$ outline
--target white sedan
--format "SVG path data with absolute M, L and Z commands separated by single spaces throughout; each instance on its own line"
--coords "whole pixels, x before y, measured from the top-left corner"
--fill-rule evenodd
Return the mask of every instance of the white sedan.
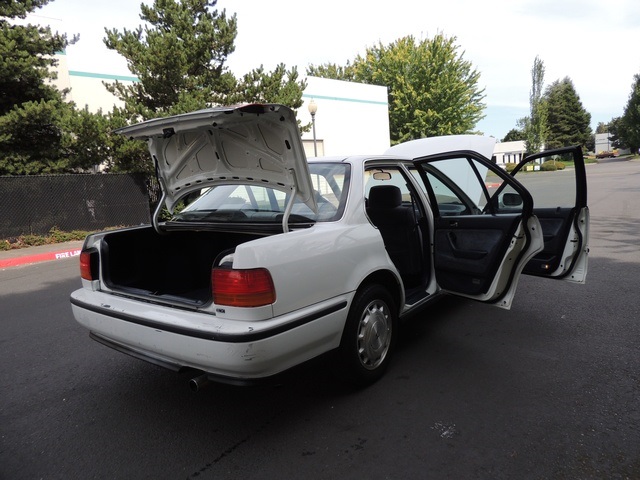
M 447 292 L 509 309 L 521 273 L 582 283 L 587 274 L 588 218 L 585 169 L 580 148 L 566 148 L 529 157 L 510 176 L 491 161 L 495 140 L 469 135 L 420 139 L 395 146 L 381 155 L 305 159 L 294 113 L 280 104 L 216 108 L 150 121 L 121 129 L 123 135 L 148 141 L 164 196 L 151 225 L 94 234 L 87 237 L 81 255 L 82 288 L 70 295 L 74 316 L 96 340 L 115 349 L 177 371 L 193 371 L 193 389 L 209 380 L 248 383 L 268 378 L 322 354 L 333 351 L 338 372 L 354 384 L 365 385 L 379 378 L 387 368 L 397 334 L 398 320 Z M 560 158 L 573 163 L 573 167 L 550 173 L 527 167 Z M 162 204 L 174 214 L 168 222 L 159 220 Z

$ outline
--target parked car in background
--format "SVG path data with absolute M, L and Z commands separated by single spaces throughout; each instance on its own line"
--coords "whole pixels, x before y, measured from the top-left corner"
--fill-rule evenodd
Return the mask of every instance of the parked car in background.
M 617 156 L 615 151 L 602 151 L 598 153 L 597 152 L 596 157 L 597 159 L 610 158 Z
M 579 147 L 532 156 L 514 170 L 515 178 L 490 162 L 495 139 L 468 135 L 421 139 L 392 147 L 383 155 L 346 156 L 306 159 L 293 110 L 278 104 L 215 108 L 142 123 L 119 130 L 123 135 L 148 142 L 163 193 L 162 204 L 174 214 L 169 221 L 160 221 L 160 206 L 151 225 L 93 234 L 86 238 L 81 255 L 82 288 L 71 294 L 73 314 L 94 339 L 117 350 L 177 371 L 192 371 L 194 389 L 209 380 L 246 384 L 270 377 L 327 352 L 334 352 L 336 369 L 351 382 L 364 386 L 383 375 L 393 352 L 399 320 L 445 293 L 510 308 L 521 273 L 582 283 L 587 274 L 588 214 L 584 165 Z M 551 174 L 540 183 L 540 172 L 522 174 L 530 183 L 517 181 L 526 162 L 541 163 L 543 156 L 571 154 L 576 166 L 570 174 Z M 173 210 L 182 199 L 198 197 L 180 211 Z

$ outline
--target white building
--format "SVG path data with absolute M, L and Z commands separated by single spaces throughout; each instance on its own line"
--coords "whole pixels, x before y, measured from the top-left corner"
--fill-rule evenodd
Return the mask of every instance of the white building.
M 524 159 L 526 150 L 525 141 L 510 141 L 508 142 L 502 142 L 496 143 L 492 160 L 499 165 L 503 165 L 507 163 L 518 163 Z
M 613 149 L 611 145 L 611 141 L 609 139 L 609 133 L 595 133 L 595 142 L 594 153 L 598 154 L 600 153 L 612 151 Z
M 312 118 L 308 108 L 312 99 L 317 108 L 315 119 L 316 147 L 318 155 L 382 154 L 390 145 L 390 139 L 387 88 L 385 87 L 313 77 L 306 77 L 307 86 L 303 93 L 304 104 L 297 112 L 302 125 L 312 124 Z M 67 99 L 75 102 L 78 108 L 88 107 L 89 111 L 96 112 L 100 110 L 106 113 L 114 107 L 123 105 L 116 97 L 107 91 L 103 83 L 112 83 L 116 80 L 127 85 L 137 81 L 137 77 L 78 71 L 68 71 L 66 54 L 58 54 L 57 58 L 58 62 L 58 79 L 54 82 L 60 89 L 71 88 Z M 314 138 L 312 129 L 301 135 L 307 156 L 314 156 Z
M 317 108 L 315 118 L 317 155 L 381 154 L 390 147 L 390 137 L 387 90 L 385 87 L 314 77 L 307 77 L 307 87 L 302 95 L 305 103 L 297 113 L 303 124 L 312 120 L 308 110 L 309 103 L 313 100 Z M 302 135 L 308 157 L 313 155 L 313 130 Z

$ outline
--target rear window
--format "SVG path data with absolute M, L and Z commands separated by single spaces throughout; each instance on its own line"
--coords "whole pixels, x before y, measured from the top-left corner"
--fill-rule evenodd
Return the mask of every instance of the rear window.
M 281 223 L 289 197 L 288 193 L 262 185 L 241 185 L 220 185 L 203 190 L 200 195 L 187 206 L 173 216 L 172 220 L 182 222 L 226 222 L 249 223 Z M 349 166 L 344 164 L 326 163 L 314 163 L 309 165 L 309 170 L 319 211 L 314 212 L 298 198 L 295 200 L 288 223 L 308 223 L 336 221 L 341 217 L 344 210 L 349 183 Z

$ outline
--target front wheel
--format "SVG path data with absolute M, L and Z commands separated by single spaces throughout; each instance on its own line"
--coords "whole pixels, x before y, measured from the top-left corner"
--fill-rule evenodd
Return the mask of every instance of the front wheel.
M 397 315 L 393 299 L 387 290 L 379 285 L 369 285 L 356 294 L 347 319 L 339 348 L 337 369 L 340 376 L 349 382 L 358 386 L 363 386 L 373 383 L 383 375 L 388 365 L 395 341 L 397 325 Z

